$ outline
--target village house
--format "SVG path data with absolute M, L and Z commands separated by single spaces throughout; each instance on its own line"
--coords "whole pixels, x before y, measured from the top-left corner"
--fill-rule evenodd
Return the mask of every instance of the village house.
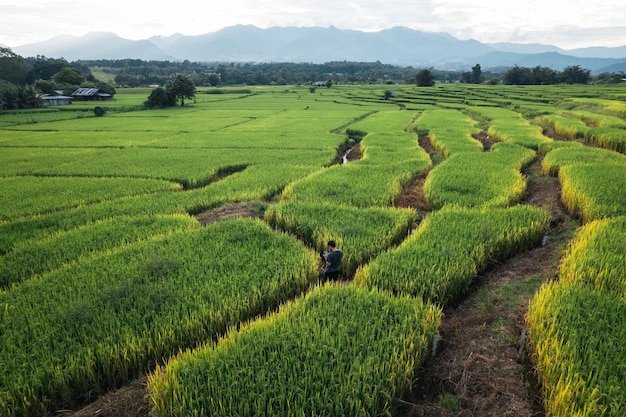
M 105 93 L 100 90 L 96 88 L 79 88 L 72 93 L 72 98 L 76 100 L 85 101 L 104 101 L 112 99 L 112 95 Z
M 72 97 L 64 95 L 60 93 L 55 94 L 43 94 L 38 97 L 42 100 L 42 106 L 46 107 L 49 106 L 67 105 L 72 104 Z

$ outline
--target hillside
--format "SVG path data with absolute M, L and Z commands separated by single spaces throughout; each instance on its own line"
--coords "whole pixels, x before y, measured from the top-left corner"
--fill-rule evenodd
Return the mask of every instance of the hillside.
M 465 70 L 479 62 L 485 68 L 517 65 L 526 66 L 544 66 L 559 70 L 572 65 L 579 65 L 595 73 L 626 70 L 626 46 L 615 48 L 591 48 L 567 51 L 551 45 L 519 45 L 507 43 L 486 44 L 473 40 L 460 40 L 446 33 L 433 33 L 417 31 L 404 27 L 396 27 L 376 32 L 344 30 L 333 27 L 274 27 L 263 29 L 249 25 L 235 25 L 215 32 L 194 36 L 176 34 L 168 37 L 156 36 L 143 40 L 128 40 L 109 32 L 89 33 L 81 37 L 61 36 L 42 42 L 18 46 L 12 49 L 24 56 L 44 55 L 50 57 L 63 57 L 69 60 L 105 59 L 184 60 L 203 62 L 299 62 L 322 63 L 332 61 L 380 62 L 400 66 L 427 67 L 446 70 Z

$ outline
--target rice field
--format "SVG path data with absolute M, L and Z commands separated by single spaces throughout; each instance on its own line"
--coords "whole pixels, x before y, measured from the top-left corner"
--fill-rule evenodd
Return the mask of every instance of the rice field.
M 527 320 L 530 348 L 541 379 L 545 411 L 555 416 L 623 416 L 626 409 L 624 330 L 626 166 L 622 86 L 469 86 L 451 84 L 425 88 L 397 84 L 397 98 L 384 99 L 385 86 L 339 86 L 311 93 L 306 86 L 253 88 L 245 94 L 235 90 L 216 95 L 199 90 L 195 100 L 183 109 L 142 110 L 148 90 L 120 90 L 104 117 L 95 118 L 89 104 L 0 114 L 0 416 L 54 416 L 57 410 L 75 409 L 147 372 L 152 412 L 163 416 L 393 415 L 427 359 L 445 306 L 465 293 L 479 274 L 491 265 L 541 244 L 551 220 L 547 211 L 524 204 L 527 165 L 541 157 L 543 174 L 559 178 L 562 204 L 582 225 L 561 256 L 559 280 L 543 285 L 530 304 Z M 319 253 L 332 238 L 344 252 L 341 282 L 321 284 Z M 235 204 L 250 204 L 260 208 L 254 219 L 223 219 L 202 225 L 195 215 Z M 401 197 L 420 178 L 427 209 L 400 205 Z M 419 146 L 418 136 L 426 135 L 438 158 Z M 350 147 L 361 158 L 336 164 Z M 488 151 L 475 137 L 480 134 L 496 142 Z M 550 128 L 560 136 L 548 137 Z

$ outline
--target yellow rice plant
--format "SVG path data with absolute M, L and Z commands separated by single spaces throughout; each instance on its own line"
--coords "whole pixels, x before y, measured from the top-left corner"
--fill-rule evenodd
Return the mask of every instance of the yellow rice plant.
M 622 216 L 594 221 L 583 226 L 577 233 L 567 250 L 560 266 L 560 280 L 564 283 L 578 283 L 588 285 L 595 288 L 612 292 L 626 296 L 626 217 Z
M 624 178 L 626 178 L 626 165 L 607 163 L 585 163 L 562 166 L 559 172 L 559 178 L 562 188 L 562 200 L 570 212 L 581 216 L 585 222 L 607 217 L 626 215 L 626 187 L 624 187 Z
M 623 295 L 598 290 L 586 285 L 575 284 L 562 284 L 553 282 L 543 285 L 530 304 L 527 316 L 530 347 L 535 358 L 545 397 L 544 401 L 547 414 L 554 417 L 594 417 L 598 416 L 613 417 L 622 417 L 626 411 L 626 347 L 623 342 L 626 338 L 626 300 Z
M 175 357 L 164 367 L 160 367 L 149 377 L 148 386 L 154 414 L 161 416 L 271 417 L 310 416 L 390 416 L 399 398 L 413 383 L 416 371 L 427 356 L 430 344 L 440 322 L 441 309 L 408 297 L 395 297 L 375 290 L 369 291 L 350 285 L 327 285 L 316 287 L 304 297 L 284 304 L 277 313 L 248 323 L 213 343 Z

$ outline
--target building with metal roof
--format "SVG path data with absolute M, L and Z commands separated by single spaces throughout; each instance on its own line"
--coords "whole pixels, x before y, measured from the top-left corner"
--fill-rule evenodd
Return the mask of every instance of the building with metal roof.
M 67 105 L 72 104 L 72 97 L 58 94 L 54 95 L 48 94 L 44 94 L 39 96 L 42 101 L 42 106 L 46 107 L 48 106 Z
M 100 89 L 94 88 L 85 88 L 79 88 L 72 93 L 72 98 L 77 100 L 88 101 L 88 100 L 97 101 L 111 100 L 113 95 L 102 92 Z

